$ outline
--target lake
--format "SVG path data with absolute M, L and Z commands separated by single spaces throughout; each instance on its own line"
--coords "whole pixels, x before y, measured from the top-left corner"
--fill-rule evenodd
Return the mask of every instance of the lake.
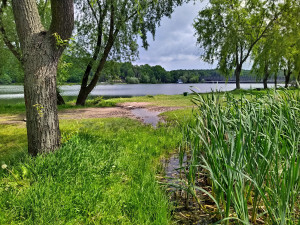
M 205 93 L 213 91 L 229 91 L 235 89 L 235 84 L 231 83 L 227 84 L 221 83 L 196 83 L 194 84 L 126 84 L 104 85 L 99 85 L 91 92 L 90 96 L 118 97 L 130 97 L 134 96 L 157 95 L 161 94 L 168 95 L 182 94 L 185 92 L 191 93 L 191 90 L 201 93 Z M 0 100 L 17 99 L 20 101 L 24 96 L 23 85 L 0 85 Z M 60 87 L 62 95 L 72 97 L 77 96 L 81 85 L 64 85 Z M 263 88 L 263 84 L 257 83 L 242 83 L 241 86 L 242 89 L 259 88 Z M 273 84 L 269 84 L 270 88 L 274 86 Z

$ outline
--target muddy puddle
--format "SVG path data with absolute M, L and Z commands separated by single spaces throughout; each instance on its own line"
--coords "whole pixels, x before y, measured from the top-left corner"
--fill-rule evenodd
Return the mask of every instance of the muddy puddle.
M 156 127 L 159 122 L 161 122 L 160 117 L 158 115 L 162 112 L 152 111 L 151 111 L 145 108 L 134 108 L 136 109 L 131 109 L 131 113 L 136 117 L 141 119 L 145 124 L 149 124 L 153 126 L 154 127 Z

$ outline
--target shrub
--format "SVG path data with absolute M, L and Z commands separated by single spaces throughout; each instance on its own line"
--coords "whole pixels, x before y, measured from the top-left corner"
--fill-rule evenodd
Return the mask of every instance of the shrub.
M 126 77 L 126 83 L 131 84 L 139 84 L 139 79 L 135 77 Z

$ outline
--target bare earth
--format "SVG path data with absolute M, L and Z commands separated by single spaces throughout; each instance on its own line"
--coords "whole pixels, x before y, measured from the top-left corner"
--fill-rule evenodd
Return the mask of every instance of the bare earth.
M 61 111 L 59 113 L 59 119 L 79 119 L 98 118 L 121 117 L 136 119 L 141 120 L 133 114 L 130 110 L 138 108 L 145 108 L 150 111 L 161 112 L 171 111 L 182 108 L 180 107 L 167 107 L 149 106 L 150 102 L 127 102 L 119 104 L 115 107 L 99 108 L 93 108 L 73 109 Z M 20 115 L 8 116 L 0 116 L 0 124 L 17 124 L 24 123 L 25 116 L 21 114 Z

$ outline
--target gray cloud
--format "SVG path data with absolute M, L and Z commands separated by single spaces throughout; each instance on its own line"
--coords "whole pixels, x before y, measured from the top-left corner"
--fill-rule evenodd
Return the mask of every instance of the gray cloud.
M 162 65 L 166 70 L 183 69 L 208 69 L 215 68 L 215 65 L 211 65 L 202 61 L 200 58 L 201 49 L 196 46 L 196 39 L 194 36 L 194 29 L 192 24 L 199 11 L 204 8 L 208 1 L 203 2 L 198 2 L 195 4 L 192 2 L 176 8 L 174 13 L 172 15 L 171 19 L 165 18 L 161 21 L 161 25 L 157 30 L 155 40 L 154 42 L 150 35 L 148 39 L 150 45 L 147 51 L 141 48 L 139 49 L 140 53 L 139 59 L 134 63 L 139 65 L 143 64 L 156 65 Z

